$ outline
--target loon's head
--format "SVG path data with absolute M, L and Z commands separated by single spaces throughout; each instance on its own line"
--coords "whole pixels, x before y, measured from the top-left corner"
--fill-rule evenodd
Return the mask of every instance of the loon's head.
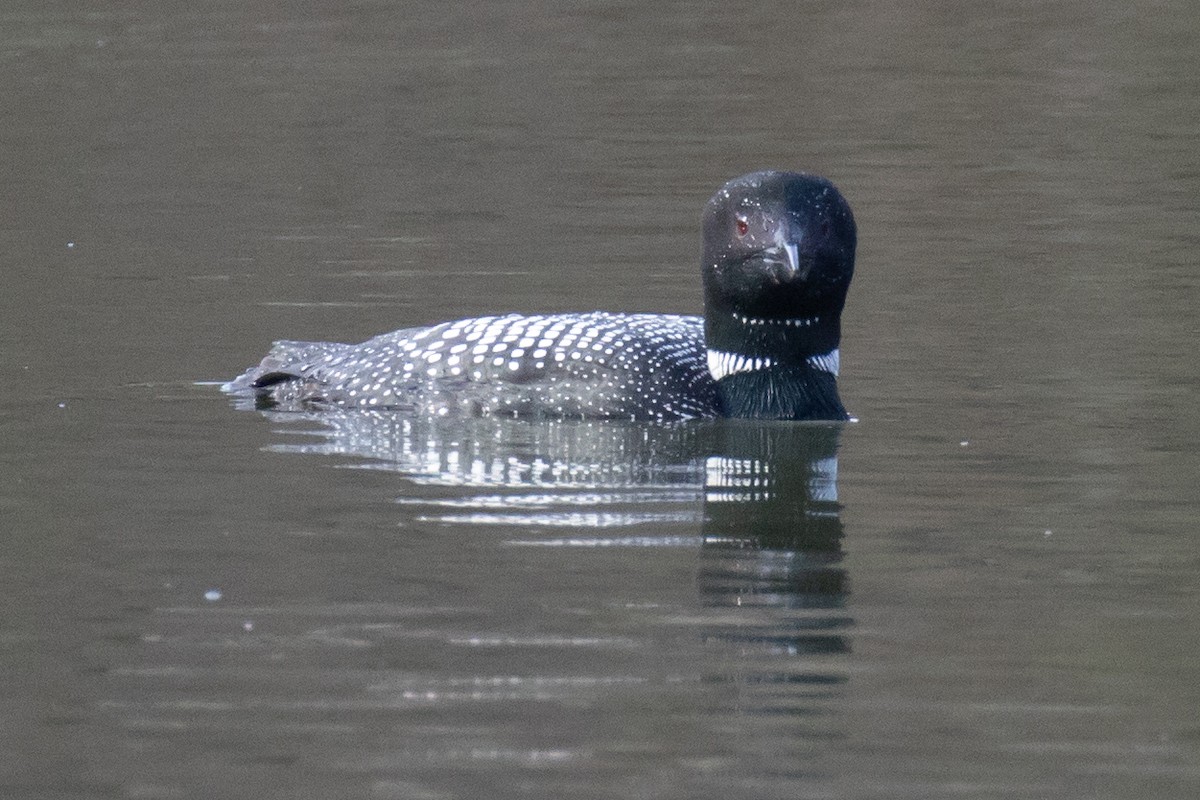
M 781 320 L 840 314 L 853 272 L 857 230 L 849 205 L 830 181 L 821 177 L 799 173 L 766 171 L 753 173 L 728 181 L 709 201 L 703 213 L 703 274 L 706 304 L 714 309 L 750 318 Z
M 741 176 L 726 183 L 707 203 L 703 216 L 704 245 L 702 267 L 705 296 L 706 336 L 710 366 L 730 415 L 781 418 L 845 418 L 835 386 L 841 314 L 855 265 L 856 227 L 850 207 L 835 186 L 825 178 L 801 173 L 765 171 Z M 829 390 L 817 388 L 828 376 Z

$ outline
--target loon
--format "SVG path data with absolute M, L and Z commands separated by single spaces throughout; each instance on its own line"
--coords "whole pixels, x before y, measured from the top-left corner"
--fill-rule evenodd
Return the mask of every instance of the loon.
M 857 229 L 848 203 L 829 179 L 805 173 L 760 170 L 728 181 L 707 202 L 702 215 L 704 317 L 606 312 L 488 316 L 395 331 L 355 344 L 277 341 L 262 362 L 221 387 L 228 393 L 253 398 L 260 407 L 294 410 L 352 408 L 405 410 L 421 413 L 602 419 L 669 420 L 718 417 L 796 420 L 847 420 L 838 392 L 840 320 L 854 266 Z

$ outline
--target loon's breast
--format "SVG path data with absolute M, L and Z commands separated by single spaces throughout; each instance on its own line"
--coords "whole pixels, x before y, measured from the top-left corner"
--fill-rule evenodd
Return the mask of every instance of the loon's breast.
M 708 368 L 702 318 L 685 316 L 594 312 L 582 314 L 481 317 L 392 332 L 356 345 L 280 341 L 262 363 L 225 386 L 228 391 L 252 390 L 271 404 L 287 408 L 354 407 L 407 409 L 420 412 L 661 420 L 717 416 L 719 409 L 715 383 Z

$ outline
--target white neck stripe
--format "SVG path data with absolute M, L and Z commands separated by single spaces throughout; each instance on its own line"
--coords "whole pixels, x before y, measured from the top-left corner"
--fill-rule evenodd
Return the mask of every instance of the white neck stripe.
M 775 361 L 768 357 L 755 357 L 727 351 L 707 349 L 707 361 L 709 370 L 715 380 L 720 380 L 731 375 L 762 370 L 775 366 Z M 828 353 L 810 356 L 806 361 L 811 368 L 829 373 L 835 377 L 839 374 L 840 364 L 840 352 L 836 348 Z
M 840 365 L 840 350 L 836 348 L 829 352 L 824 354 L 810 356 L 806 362 L 814 369 L 830 373 L 835 377 L 839 375 Z
M 715 380 L 720 380 L 730 375 L 768 368 L 773 365 L 772 359 L 767 358 L 746 356 L 741 354 L 718 350 L 708 349 L 707 354 L 707 359 L 709 370 Z

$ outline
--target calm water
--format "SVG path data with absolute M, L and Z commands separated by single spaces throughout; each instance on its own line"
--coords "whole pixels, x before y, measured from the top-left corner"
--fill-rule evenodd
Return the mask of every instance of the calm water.
M 7 3 L 0 12 L 0 260 L 2 567 L 0 794 L 14 798 L 1182 798 L 1200 795 L 1200 476 L 1197 351 L 1200 82 L 1194 80 L 1200 13 L 1186 3 L 949 4 L 905 11 L 889 3 L 265 4 L 203 0 L 187 3 Z M 859 269 L 844 322 L 842 397 L 860 421 L 841 427 L 703 423 L 669 427 L 478 421 L 458 424 L 369 415 L 287 416 L 237 409 L 212 386 L 257 360 L 274 337 L 355 340 L 398 327 L 481 313 L 604 309 L 696 313 L 699 207 L 725 178 L 764 166 L 815 170 L 834 178 L 857 210 Z

